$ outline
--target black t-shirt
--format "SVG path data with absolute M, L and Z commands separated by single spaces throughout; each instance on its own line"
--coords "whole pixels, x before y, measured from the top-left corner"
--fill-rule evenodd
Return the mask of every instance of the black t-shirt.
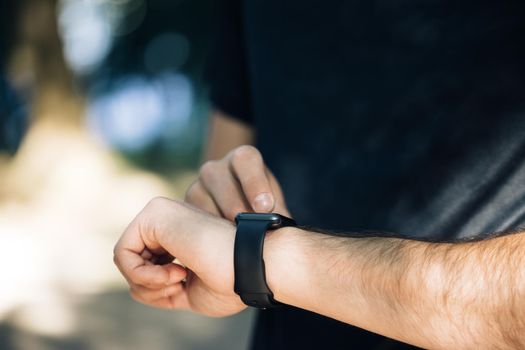
M 257 146 L 282 185 L 289 208 L 299 223 L 328 229 L 388 231 L 412 237 L 430 237 L 436 239 L 464 238 L 518 228 L 525 223 L 525 4 L 522 0 L 408 0 L 404 1 L 346 0 L 333 1 L 295 0 L 218 1 L 217 41 L 210 59 L 211 100 L 217 108 L 254 126 L 257 134 Z M 259 313 L 253 344 L 253 349 L 401 349 L 405 345 L 306 311 L 286 307 Z

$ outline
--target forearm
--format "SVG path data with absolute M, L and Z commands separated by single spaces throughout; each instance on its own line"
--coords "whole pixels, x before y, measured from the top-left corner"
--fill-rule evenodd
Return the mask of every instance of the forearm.
M 355 238 L 337 237 L 296 229 L 281 229 L 269 235 L 266 242 L 265 255 L 269 284 L 277 299 L 285 303 L 325 315 L 386 336 L 426 348 L 514 348 L 525 347 L 525 339 L 520 335 L 525 334 L 525 257 L 525 234 L 515 234 L 477 242 L 461 243 L 432 243 L 394 238 Z
M 204 155 L 204 160 L 211 160 L 223 158 L 228 152 L 237 147 L 246 144 L 251 145 L 254 141 L 254 133 L 252 127 L 226 114 L 218 110 L 213 110 L 210 114 L 210 125 Z

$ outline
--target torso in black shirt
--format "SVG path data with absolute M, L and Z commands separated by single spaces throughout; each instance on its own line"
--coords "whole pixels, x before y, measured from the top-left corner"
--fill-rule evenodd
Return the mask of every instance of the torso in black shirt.
M 254 125 L 257 132 L 257 145 L 283 187 L 289 208 L 299 223 L 328 229 L 389 231 L 412 237 L 431 237 L 437 239 L 463 238 L 519 228 L 525 224 L 525 39 L 525 1 L 382 0 L 311 1 L 246 0 L 224 2 L 221 9 L 223 20 L 216 49 L 211 57 L 211 101 L 226 113 Z M 291 307 L 261 313 L 255 330 L 254 349 L 337 349 L 341 348 L 398 349 L 403 345 L 344 324 Z

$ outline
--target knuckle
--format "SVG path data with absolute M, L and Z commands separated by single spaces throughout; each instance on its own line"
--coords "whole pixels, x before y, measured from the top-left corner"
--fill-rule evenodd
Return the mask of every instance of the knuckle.
M 243 179 L 243 186 L 252 194 L 251 192 L 255 192 L 255 194 L 259 193 L 260 191 L 264 191 L 266 188 L 264 180 L 265 180 L 264 177 L 252 175 L 248 177 L 248 176 Z
M 162 207 L 171 202 L 168 198 L 160 196 L 156 196 L 149 201 L 146 207 L 149 208 L 157 208 Z
M 155 300 L 158 293 L 158 292 L 154 291 L 149 291 L 142 293 L 141 297 L 143 301 L 147 302 L 151 302 Z
M 130 288 L 129 291 L 129 293 L 132 299 L 138 302 L 143 302 L 142 298 L 137 291 L 136 291 L 132 288 Z
M 146 219 L 149 217 L 154 216 L 159 213 L 175 209 L 179 210 L 178 209 L 185 206 L 178 200 L 172 200 L 168 198 L 160 196 L 157 196 L 150 200 L 141 214 Z
M 218 165 L 218 161 L 212 160 L 210 161 L 206 161 L 200 168 L 199 173 L 201 178 L 205 181 L 206 181 L 213 177 L 217 170 Z
M 186 192 L 185 197 L 185 201 L 192 203 L 196 201 L 200 196 L 201 189 L 200 188 L 198 181 L 196 181 L 190 186 Z
M 249 145 L 243 145 L 238 147 L 233 151 L 232 156 L 232 164 L 240 164 L 260 159 L 262 159 L 262 157 L 258 149 L 253 146 Z
M 135 274 L 131 272 L 132 273 L 128 273 L 127 276 L 128 279 L 130 284 L 136 285 L 140 285 L 144 283 L 143 279 Z

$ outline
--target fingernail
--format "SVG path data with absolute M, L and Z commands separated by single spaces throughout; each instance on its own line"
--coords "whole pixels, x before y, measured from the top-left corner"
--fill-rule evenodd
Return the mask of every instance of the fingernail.
M 254 207 L 253 209 L 258 212 L 268 212 L 272 210 L 273 210 L 274 204 L 273 198 L 270 194 L 266 193 L 262 193 L 258 195 L 257 195 L 255 199 L 254 200 Z

